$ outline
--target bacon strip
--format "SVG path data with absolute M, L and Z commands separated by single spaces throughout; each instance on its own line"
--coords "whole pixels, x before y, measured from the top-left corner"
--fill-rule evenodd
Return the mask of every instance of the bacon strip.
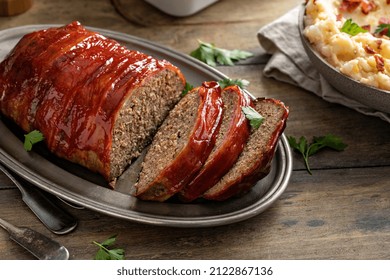
M 377 4 L 372 0 L 366 1 L 368 0 L 363 0 L 361 3 L 361 10 L 363 14 L 367 15 L 369 12 L 374 11 L 377 9 Z
M 376 53 L 374 49 L 373 50 L 370 46 L 366 45 L 368 46 L 364 46 L 366 47 L 364 48 L 366 52 L 366 53 L 371 54 L 375 54 Z
M 374 57 L 376 61 L 376 67 L 379 72 L 383 72 L 384 70 L 385 63 L 383 57 L 379 55 L 374 55 Z
M 340 11 L 348 12 L 351 13 L 358 8 L 362 0 L 343 0 L 340 5 L 339 8 Z

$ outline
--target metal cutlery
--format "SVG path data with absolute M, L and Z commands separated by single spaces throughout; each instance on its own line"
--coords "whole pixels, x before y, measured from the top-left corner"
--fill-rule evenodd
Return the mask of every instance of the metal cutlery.
M 41 260 L 69 260 L 69 253 L 67 249 L 56 241 L 38 232 L 26 227 L 17 227 L 4 220 L 0 218 L 0 226 L 7 230 L 10 235 L 11 239 L 26 249 L 36 257 Z
M 77 227 L 77 220 L 69 213 L 58 205 L 60 201 L 57 197 L 48 193 L 45 193 L 29 183 L 20 178 L 17 180 L 7 168 L 0 164 L 0 170 L 10 178 L 20 191 L 22 195 L 22 199 L 44 225 L 51 231 L 56 234 L 65 234 L 70 232 Z

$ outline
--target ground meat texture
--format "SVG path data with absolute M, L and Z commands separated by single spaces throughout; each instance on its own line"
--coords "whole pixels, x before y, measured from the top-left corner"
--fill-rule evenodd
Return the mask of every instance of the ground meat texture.
M 242 153 L 235 164 L 225 176 L 214 186 L 202 195 L 205 199 L 222 201 L 246 191 L 255 185 L 257 181 L 263 178 L 269 173 L 272 159 L 274 155 L 278 140 L 285 127 L 288 115 L 288 110 L 281 101 L 271 99 L 257 99 L 254 103 L 254 107 L 265 119 L 262 125 L 257 129 L 252 129 L 251 134 L 245 147 Z
M 199 95 L 195 92 L 191 92 L 186 95 L 175 109 L 171 111 L 168 118 L 163 124 L 155 136 L 152 144 L 142 164 L 142 171 L 140 174 L 139 180 L 136 186 L 138 190 L 137 193 L 142 193 L 143 189 L 142 186 L 147 186 L 155 179 L 160 172 L 174 160 L 187 144 L 188 140 L 193 129 L 193 125 L 188 124 L 194 124 L 197 117 L 197 113 L 200 100 Z
M 175 107 L 170 113 L 155 136 L 143 162 L 138 182 L 135 186 L 136 190 L 136 196 L 143 200 L 164 201 L 178 192 L 189 182 L 202 166 L 211 152 L 215 144 L 215 139 L 221 122 L 223 109 L 220 86 L 215 82 L 203 83 L 202 87 L 197 88 L 188 93 Z
M 231 86 L 224 89 L 222 93 L 222 97 L 224 108 L 222 123 L 217 136 L 217 140 L 212 152 L 200 171 L 190 183 L 180 191 L 178 195 L 181 200 L 185 202 L 190 202 L 201 196 L 202 194 L 217 183 L 226 172 L 228 172 L 241 153 L 246 143 L 249 136 L 249 132 L 250 128 L 249 123 L 242 111 L 242 107 L 251 105 L 251 98 L 237 86 Z
M 162 72 L 150 78 L 140 87 L 136 89 L 125 103 L 120 111 L 113 130 L 113 138 L 110 159 L 112 168 L 111 172 L 113 177 L 118 177 L 132 160 L 140 155 L 141 151 L 151 142 L 152 138 L 161 124 L 178 100 L 177 93 L 183 90 L 180 78 L 173 71 L 163 70 Z
M 48 149 L 58 156 L 82 165 L 100 174 L 109 182 L 113 182 L 130 162 L 148 143 L 167 114 L 180 99 L 185 83 L 184 77 L 178 68 L 166 61 L 156 59 L 146 54 L 125 48 L 115 41 L 86 29 L 78 21 L 65 26 L 33 32 L 24 36 L 0 65 L 0 107 L 2 114 L 10 118 L 26 132 L 36 129 L 43 133 Z

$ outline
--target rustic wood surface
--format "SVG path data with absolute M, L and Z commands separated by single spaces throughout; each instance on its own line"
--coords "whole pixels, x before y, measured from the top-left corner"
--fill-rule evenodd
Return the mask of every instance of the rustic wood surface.
M 27 226 L 48 235 L 62 243 L 69 249 L 72 259 L 92 259 L 98 248 L 91 241 L 102 241 L 114 234 L 118 234 L 117 246 L 125 249 L 127 259 L 390 259 L 390 125 L 377 118 L 365 116 L 345 107 L 329 103 L 299 88 L 263 77 L 262 71 L 268 58 L 260 46 L 255 33 L 262 27 L 302 2 L 287 0 L 264 1 L 252 0 L 223 0 L 192 16 L 185 18 L 177 18 L 166 15 L 141 0 L 34 0 L 31 9 L 21 15 L 10 17 L 0 17 L 0 30 L 29 24 L 66 24 L 76 19 L 85 25 L 117 31 L 149 39 L 187 54 L 197 46 L 197 39 L 212 42 L 229 49 L 238 48 L 254 52 L 256 56 L 234 67 L 217 67 L 220 71 L 233 78 L 244 78 L 251 82 L 249 89 L 254 95 L 280 98 L 290 107 L 290 116 L 285 135 L 313 137 L 329 133 L 339 135 L 349 146 L 344 152 L 324 151 L 311 158 L 313 176 L 307 173 L 300 157 L 294 152 L 294 168 L 289 186 L 278 201 L 262 214 L 242 222 L 213 228 L 191 229 L 160 227 L 133 223 L 110 217 L 88 210 L 78 210 L 67 207 L 79 220 L 79 225 L 72 233 L 62 236 L 51 234 L 22 202 L 20 193 L 4 175 L 0 173 L 0 217 L 18 226 Z M 6 231 L 0 231 L 0 259 L 34 259 L 31 255 L 10 240 Z

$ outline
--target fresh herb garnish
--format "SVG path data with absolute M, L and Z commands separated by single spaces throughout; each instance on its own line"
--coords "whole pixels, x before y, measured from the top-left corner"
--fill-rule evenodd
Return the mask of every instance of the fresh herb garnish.
M 243 112 L 246 117 L 250 122 L 250 124 L 254 129 L 258 129 L 263 122 L 265 118 L 256 111 L 256 110 L 249 106 L 243 106 L 242 109 Z
M 117 235 L 113 235 L 106 240 L 101 243 L 94 241 L 93 240 L 93 244 L 98 245 L 99 249 L 95 256 L 95 260 L 124 260 L 124 256 L 125 252 L 124 249 L 110 249 L 109 247 L 115 244 Z
M 185 87 L 182 92 L 182 96 L 184 96 L 195 87 L 193 85 L 188 83 L 189 82 L 186 82 Z
M 24 135 L 25 139 L 24 140 L 24 149 L 27 151 L 31 151 L 33 145 L 44 140 L 44 136 L 43 135 L 40 131 L 36 130 L 34 130 Z
M 331 134 L 327 134 L 326 136 L 317 137 L 313 137 L 312 143 L 308 144 L 307 139 L 302 135 L 298 141 L 292 136 L 288 136 L 288 141 L 291 147 L 295 150 L 301 153 L 304 159 L 305 165 L 307 170 L 309 174 L 312 174 L 309 164 L 309 157 L 315 154 L 322 149 L 327 147 L 333 149 L 337 151 L 343 151 L 347 146 L 347 144 L 343 143 L 342 138 L 338 137 Z
M 389 37 L 390 37 L 390 24 L 380 24 L 377 28 L 374 33 L 376 34 L 385 35 Z
M 222 80 L 219 80 L 218 82 L 222 89 L 228 86 L 235 85 L 239 86 L 240 88 L 244 89 L 248 86 L 250 82 L 244 79 L 234 79 L 226 78 Z
M 199 40 L 199 47 L 190 53 L 191 56 L 211 66 L 216 66 L 217 64 L 224 65 L 228 65 L 233 66 L 235 61 L 242 60 L 254 55 L 250 52 L 236 49 L 234 50 L 229 50 L 216 47 L 214 44 L 210 43 L 203 42 Z
M 223 79 L 218 81 L 218 83 L 222 89 L 229 86 L 236 85 L 243 89 L 244 89 L 248 86 L 250 82 L 246 80 L 242 79 L 235 79 L 225 78 Z M 195 87 L 187 82 L 186 81 L 185 87 L 182 92 L 182 96 L 184 96 Z
M 349 19 L 345 21 L 341 29 L 341 31 L 348 34 L 352 36 L 356 35 L 360 33 L 364 33 L 369 31 L 365 29 L 360 26 L 356 23 L 351 20 L 353 19 Z

